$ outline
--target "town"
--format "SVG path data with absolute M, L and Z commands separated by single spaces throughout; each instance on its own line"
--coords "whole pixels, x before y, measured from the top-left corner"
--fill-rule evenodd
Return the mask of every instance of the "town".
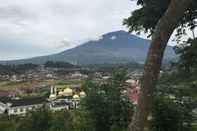
M 28 112 L 45 106 L 52 111 L 71 110 L 78 108 L 80 103 L 80 99 L 83 99 L 86 95 L 85 88 L 84 90 L 83 84 L 86 80 L 90 80 L 96 83 L 103 83 L 112 77 L 112 70 L 106 69 L 100 68 L 102 69 L 83 68 L 74 66 L 65 68 L 65 66 L 59 67 L 55 66 L 49 67 L 45 65 L 38 65 L 34 68 L 21 73 L 12 73 L 4 74 L 6 73 L 0 75 L 1 82 L 0 83 L 0 114 L 16 115 L 20 115 L 24 116 Z M 134 69 L 136 70 L 130 70 L 127 75 L 127 79 L 124 81 L 127 87 L 123 93 L 127 93 L 129 99 L 135 104 L 137 104 L 140 89 L 139 80 L 141 78 L 142 74 L 141 70 Z
M 197 131 L 197 37 L 196 33 L 197 29 L 197 0 L 82 0 L 1 0 L 0 9 L 0 131 Z

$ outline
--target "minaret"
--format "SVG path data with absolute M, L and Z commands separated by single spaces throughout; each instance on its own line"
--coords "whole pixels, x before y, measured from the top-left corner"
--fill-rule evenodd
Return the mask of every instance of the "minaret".
M 50 94 L 52 94 L 50 95 L 54 94 L 54 90 L 52 85 L 51 88 Z
M 51 86 L 51 89 L 49 99 L 54 100 L 52 99 L 56 99 L 56 94 L 57 96 L 56 92 L 56 88 L 53 86 Z
M 57 89 L 54 85 L 54 94 L 57 95 Z

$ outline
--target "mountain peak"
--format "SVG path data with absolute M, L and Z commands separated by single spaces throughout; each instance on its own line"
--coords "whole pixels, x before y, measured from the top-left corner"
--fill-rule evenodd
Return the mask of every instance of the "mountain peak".
M 102 39 L 100 39 L 96 41 L 90 41 L 80 45 L 80 46 L 67 50 L 57 54 L 29 59 L 16 61 L 12 61 L 9 63 L 15 63 L 13 64 L 22 63 L 29 63 L 42 64 L 47 61 L 62 61 L 71 63 L 75 63 L 83 65 L 92 64 L 102 64 L 106 63 L 110 64 L 115 63 L 124 63 L 133 62 L 142 63 L 145 61 L 148 50 L 149 49 L 150 41 L 136 36 L 129 33 L 123 30 L 119 30 L 119 31 L 110 32 L 103 35 L 102 34 Z M 166 51 L 165 56 L 168 60 L 172 59 L 175 55 L 171 46 Z
M 114 36 L 128 35 L 131 35 L 129 33 L 123 30 L 118 30 L 120 31 L 115 31 L 104 34 L 103 37 Z
M 102 36 L 103 39 L 109 39 L 114 40 L 118 38 L 122 40 L 135 40 L 133 41 L 138 40 L 140 39 L 143 40 L 143 38 L 141 38 L 135 35 L 130 34 L 130 33 L 123 30 L 118 30 L 120 31 L 115 31 L 107 33 L 103 35 Z

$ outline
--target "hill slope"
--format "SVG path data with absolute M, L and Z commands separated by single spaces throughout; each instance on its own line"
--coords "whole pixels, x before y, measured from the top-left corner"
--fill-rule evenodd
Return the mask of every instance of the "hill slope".
M 29 59 L 1 62 L 0 63 L 17 64 L 31 63 L 38 64 L 42 64 L 49 60 L 52 61 L 63 61 L 68 62 L 74 64 L 101 64 L 108 63 L 112 64 L 117 63 L 123 63 L 132 62 L 143 63 L 145 60 L 146 56 L 149 46 L 149 40 L 143 39 L 136 36 L 130 34 L 124 31 L 115 31 L 117 32 L 113 32 L 105 34 L 99 40 L 91 41 L 85 43 L 79 46 L 62 52 L 57 54 L 47 56 L 37 57 Z M 168 46 L 165 53 L 165 58 L 164 58 L 166 61 L 171 60 L 174 56 L 175 58 L 175 54 L 172 47 Z

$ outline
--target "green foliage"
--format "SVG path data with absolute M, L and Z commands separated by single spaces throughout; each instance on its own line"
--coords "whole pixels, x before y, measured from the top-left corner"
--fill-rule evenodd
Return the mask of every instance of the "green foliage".
M 51 114 L 51 112 L 44 108 L 43 108 L 41 109 L 40 109 L 36 111 L 34 111 L 27 115 L 22 121 L 19 125 L 18 128 L 18 130 L 23 131 L 47 131 L 49 129 L 51 120 L 52 119 Z
M 118 71 L 120 72 L 115 72 L 113 78 L 105 84 L 93 86 L 87 93 L 87 95 L 83 101 L 82 103 L 82 107 L 80 107 L 88 112 L 89 112 L 90 116 L 93 121 L 95 127 L 95 131 L 121 131 L 126 130 L 131 119 L 131 118 L 133 111 L 133 106 L 130 102 L 121 92 L 124 90 L 122 82 L 123 82 L 125 74 L 125 71 Z
M 119 70 L 114 71 L 112 75 L 112 79 L 114 83 L 119 82 L 117 83 L 121 84 L 125 83 L 125 81 L 127 78 L 127 76 L 126 76 L 128 72 L 127 71 L 123 69 L 119 69 Z
M 4 121 L 0 123 L 0 130 L 3 131 L 16 131 L 16 127 L 15 123 L 12 122 L 14 121 L 8 122 L 10 121 Z
M 156 25 L 159 20 L 163 15 L 167 9 L 169 5 L 171 0 L 138 0 L 137 4 L 140 5 L 140 8 L 134 11 L 131 16 L 124 20 L 123 24 L 127 26 L 131 32 L 135 31 L 139 33 L 142 31 L 149 32 L 152 34 L 154 30 Z M 177 26 L 177 35 L 182 35 L 185 31 L 186 27 L 189 27 L 190 29 L 194 29 L 196 25 L 195 18 L 196 20 L 197 14 L 196 15 L 197 7 L 197 1 L 195 0 L 193 0 L 193 3 L 185 13 L 184 18 L 183 16 L 180 22 Z
M 155 108 L 154 108 L 156 113 L 155 117 L 163 121 L 159 121 L 158 119 L 155 119 L 154 124 L 154 129 L 164 131 L 162 130 L 173 131 L 186 131 L 184 130 L 191 131 L 192 129 L 192 124 L 195 124 L 196 115 L 191 112 L 195 109 L 196 109 L 197 96 L 196 91 L 197 93 L 197 76 L 196 78 L 197 71 L 196 69 L 197 65 L 196 60 L 197 56 L 196 51 L 196 40 L 190 40 L 187 42 L 187 46 L 182 47 L 178 52 L 180 56 L 180 58 L 178 62 L 173 64 L 173 68 L 174 69 L 169 72 L 163 74 L 159 81 L 157 88 L 157 92 L 156 96 L 160 101 L 156 103 Z
M 153 117 L 153 121 L 152 130 L 155 131 L 190 131 L 192 130 L 191 121 L 191 110 L 188 110 L 188 108 L 185 103 L 180 103 L 174 100 L 168 98 L 162 97 L 157 97 L 154 103 Z
M 178 66 L 181 71 L 182 72 L 186 73 L 190 75 L 191 74 L 196 74 L 193 72 L 197 72 L 197 39 L 189 39 L 188 41 L 181 46 L 179 44 L 179 47 L 177 53 L 178 54 L 180 55 L 180 59 L 177 64 L 178 64 Z
M 124 20 L 124 24 L 128 26 L 131 32 L 134 31 L 139 31 L 144 30 L 145 32 L 150 31 L 152 32 L 154 30 L 155 26 L 159 20 L 166 10 L 169 4 L 170 0 L 138 0 L 138 5 L 139 5 L 143 6 L 141 8 L 134 11 L 130 17 Z
M 59 62 L 47 61 L 44 65 L 45 67 L 52 68 L 72 68 L 77 67 L 69 63 L 63 62 Z
M 94 89 L 96 85 L 90 80 L 87 80 L 83 82 L 83 86 L 82 87 L 85 92 L 89 92 L 93 87 Z
M 83 65 L 88 68 L 93 69 L 96 71 L 98 70 L 99 71 L 113 72 L 115 70 L 119 70 L 120 68 L 133 70 L 138 69 L 142 69 L 143 67 L 143 65 L 135 62 L 131 62 L 127 63 L 123 63 L 109 64 L 99 64 L 85 65 L 87 66 Z
M 0 130 L 3 131 L 94 131 L 93 121 L 90 118 L 88 113 L 80 110 L 81 111 L 62 111 L 54 112 L 50 111 L 45 108 L 40 109 L 29 113 L 24 117 L 24 116 L 15 117 L 17 116 L 3 116 L 3 114 L 0 118 Z
M 95 84 L 91 81 L 86 81 L 83 86 L 86 90 L 87 96 L 81 101 L 81 105 L 79 109 L 71 111 L 52 112 L 46 109 L 46 108 L 31 112 L 24 117 L 10 117 L 4 116 L 0 117 L 0 130 L 5 131 L 127 131 L 128 124 L 131 120 L 133 112 L 133 105 L 123 93 L 125 89 L 124 81 L 125 81 L 127 72 L 124 70 L 119 70 L 114 72 L 112 78 L 104 83 Z M 188 78 L 183 80 L 183 76 L 179 75 L 180 72 L 175 72 L 171 73 L 166 73 L 162 75 L 158 84 L 157 89 L 155 96 L 154 106 L 153 111 L 152 131 L 195 131 L 195 127 L 192 127 L 193 121 L 193 116 L 192 111 L 196 93 L 193 89 L 196 89 L 194 85 L 190 83 L 192 79 Z
M 92 119 L 87 111 L 81 110 L 76 110 L 78 111 L 74 111 L 72 112 L 73 118 L 73 130 L 71 131 L 95 131 L 94 121 Z
M 61 111 L 59 112 L 53 113 L 53 118 L 50 124 L 51 124 L 49 131 L 69 131 L 73 130 L 73 126 L 72 119 L 73 119 L 71 113 L 67 111 Z

